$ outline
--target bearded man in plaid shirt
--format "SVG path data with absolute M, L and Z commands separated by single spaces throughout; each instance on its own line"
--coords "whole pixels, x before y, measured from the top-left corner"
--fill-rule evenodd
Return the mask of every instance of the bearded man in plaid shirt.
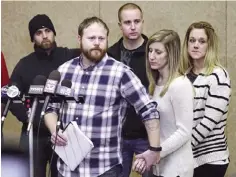
M 72 89 L 75 89 L 74 97 L 84 96 L 84 104 L 68 103 L 64 112 L 63 112 L 61 121 L 64 129 L 71 121 L 76 121 L 81 131 L 93 142 L 94 147 L 91 151 L 78 166 L 73 172 L 69 168 L 62 160 L 58 159 L 58 166 L 59 176 L 70 177 L 122 177 L 121 133 L 122 123 L 125 116 L 126 110 L 128 103 L 135 107 L 136 112 L 140 114 L 143 122 L 147 130 L 150 146 L 148 150 L 143 153 L 136 156 L 140 161 L 145 160 L 146 167 L 144 167 L 136 163 L 136 167 L 142 169 L 148 169 L 159 160 L 160 147 L 159 132 L 159 114 L 156 108 L 157 104 L 150 99 L 144 87 L 141 82 L 130 69 L 129 67 L 108 56 L 106 52 L 108 45 L 108 38 L 109 30 L 106 24 L 102 20 L 97 17 L 92 17 L 84 20 L 79 26 L 78 33 L 78 37 L 82 54 L 78 57 L 71 60 L 61 65 L 58 69 L 61 75 L 61 80 L 68 79 L 72 81 Z M 57 139 L 55 140 L 56 125 L 58 117 L 59 104 L 51 104 L 45 116 L 45 122 L 52 135 L 51 138 L 52 143 L 64 147 L 67 143 L 67 138 L 59 132 Z

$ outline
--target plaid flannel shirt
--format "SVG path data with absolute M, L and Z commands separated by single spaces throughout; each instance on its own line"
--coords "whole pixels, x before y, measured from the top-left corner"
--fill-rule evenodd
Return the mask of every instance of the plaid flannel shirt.
M 61 80 L 66 79 L 71 80 L 75 98 L 81 96 L 83 96 L 85 100 L 84 104 L 69 103 L 67 104 L 61 120 L 64 128 L 71 121 L 76 121 L 81 131 L 93 142 L 94 147 L 90 153 L 85 158 L 76 169 L 75 171 L 71 171 L 63 162 L 60 158 L 57 165 L 59 172 L 66 177 L 95 177 L 102 174 L 110 169 L 114 166 L 122 163 L 121 148 L 121 134 L 122 122 L 125 116 L 128 101 L 141 116 L 143 121 L 151 119 L 155 119 L 160 118 L 156 108 L 157 104 L 149 98 L 149 96 L 140 81 L 130 69 L 130 68 L 105 54 L 103 59 L 96 65 L 83 70 L 81 63 L 82 56 L 78 57 L 67 62 L 60 66 L 58 70 L 61 74 Z M 56 113 L 60 106 L 57 102 L 49 105 L 49 110 L 54 110 Z

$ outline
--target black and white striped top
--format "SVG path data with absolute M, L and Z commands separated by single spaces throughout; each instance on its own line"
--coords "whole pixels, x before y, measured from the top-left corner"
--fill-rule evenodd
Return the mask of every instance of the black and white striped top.
M 224 68 L 216 67 L 210 75 L 199 74 L 196 78 L 193 83 L 195 89 L 194 106 L 194 117 L 192 139 L 192 143 L 193 153 L 195 161 L 195 168 L 204 164 L 225 160 L 229 158 L 229 153 L 225 133 L 226 121 L 229 103 L 231 92 L 230 80 L 228 72 Z M 190 76 L 190 74 L 187 75 Z

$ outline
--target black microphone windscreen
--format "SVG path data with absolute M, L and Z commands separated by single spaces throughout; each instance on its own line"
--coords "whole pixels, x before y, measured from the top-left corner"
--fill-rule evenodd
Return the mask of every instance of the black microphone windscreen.
M 55 80 L 59 82 L 61 77 L 60 72 L 56 70 L 53 70 L 50 74 L 48 78 L 48 79 L 53 80 Z
M 70 80 L 66 79 L 65 79 L 61 82 L 61 86 L 65 86 L 66 87 L 71 88 L 72 84 L 72 82 Z
M 37 75 L 34 79 L 33 81 L 33 85 L 45 85 L 46 81 L 47 80 L 45 76 L 41 75 Z

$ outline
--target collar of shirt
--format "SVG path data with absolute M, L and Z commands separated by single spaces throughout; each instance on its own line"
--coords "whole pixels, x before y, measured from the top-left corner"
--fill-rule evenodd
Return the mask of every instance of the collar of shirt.
M 191 71 L 192 73 L 193 67 L 192 65 L 191 68 L 190 66 L 184 74 L 185 75 L 189 74 Z M 198 74 L 199 75 L 205 76 L 206 75 L 205 72 L 205 68 L 203 71 Z
M 100 61 L 94 65 L 87 67 L 89 68 L 84 68 L 83 61 L 82 63 L 83 58 L 82 53 L 78 58 L 74 59 L 76 60 L 74 64 L 79 65 L 81 68 L 82 69 L 86 71 L 91 71 L 95 69 L 95 68 L 99 68 L 103 66 L 108 58 L 108 56 L 106 53 L 105 56 L 100 60 L 102 61 Z

